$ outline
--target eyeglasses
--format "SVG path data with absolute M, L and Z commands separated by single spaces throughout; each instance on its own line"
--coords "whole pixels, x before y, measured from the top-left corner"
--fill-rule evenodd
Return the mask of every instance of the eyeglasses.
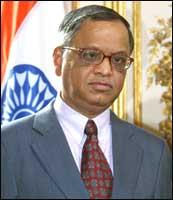
M 102 51 L 95 49 L 78 48 L 65 46 L 61 48 L 64 49 L 66 49 L 78 52 L 80 59 L 85 63 L 91 65 L 98 65 L 103 62 L 103 61 L 105 57 L 109 58 L 111 65 L 114 69 L 121 72 L 125 71 L 129 68 L 131 64 L 134 60 L 134 59 L 126 55 L 122 55 L 122 53 L 117 53 L 113 54 L 110 56 L 106 56 Z

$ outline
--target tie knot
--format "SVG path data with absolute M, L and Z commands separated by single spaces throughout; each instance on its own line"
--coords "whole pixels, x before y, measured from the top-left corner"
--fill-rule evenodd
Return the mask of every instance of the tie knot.
M 85 130 L 84 131 L 87 136 L 96 135 L 97 137 L 97 127 L 94 121 L 92 120 L 88 120 L 87 125 L 86 123 Z

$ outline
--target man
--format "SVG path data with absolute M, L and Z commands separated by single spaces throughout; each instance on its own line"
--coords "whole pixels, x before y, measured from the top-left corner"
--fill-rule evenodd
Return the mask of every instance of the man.
M 57 75 L 62 77 L 62 88 L 60 94 L 47 108 L 31 116 L 13 122 L 2 128 L 2 198 L 30 198 L 37 199 L 41 198 L 52 199 L 89 199 L 109 198 L 116 199 L 146 199 L 171 198 L 171 160 L 169 151 L 164 141 L 131 124 L 120 119 L 112 112 L 108 109 L 118 96 L 122 89 L 127 70 L 130 66 L 133 60 L 130 56 L 133 50 L 133 39 L 128 22 L 117 13 L 110 9 L 101 6 L 91 5 L 70 12 L 65 18 L 60 26 L 59 30 L 61 37 L 61 43 L 55 50 L 53 55 L 56 73 Z

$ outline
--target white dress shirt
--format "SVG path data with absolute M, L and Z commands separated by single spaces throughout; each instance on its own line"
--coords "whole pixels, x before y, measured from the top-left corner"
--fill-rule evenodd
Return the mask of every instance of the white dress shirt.
M 63 130 L 69 146 L 76 164 L 80 172 L 81 165 L 82 151 L 82 149 L 84 144 L 87 136 L 84 132 L 85 127 L 88 120 L 88 118 L 83 115 L 79 113 L 73 109 L 63 101 L 59 95 L 58 94 L 54 104 L 54 108 L 58 119 L 61 126 Z M 110 110 L 108 109 L 96 117 L 92 119 L 96 123 L 98 131 L 98 137 L 99 145 L 103 152 L 106 158 L 113 173 L 113 167 L 112 146 L 112 138 L 110 120 Z

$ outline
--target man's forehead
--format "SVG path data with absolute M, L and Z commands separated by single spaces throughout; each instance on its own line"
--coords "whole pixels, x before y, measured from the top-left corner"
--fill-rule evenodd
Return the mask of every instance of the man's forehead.
M 77 32 L 83 32 L 81 31 L 87 32 L 85 31 L 90 32 L 93 30 L 96 31 L 98 28 L 98 31 L 102 30 L 106 30 L 109 25 L 112 28 L 106 31 L 114 31 L 112 30 L 118 31 L 118 29 L 122 29 L 124 32 L 128 33 L 128 31 L 125 25 L 119 20 L 113 20 L 109 21 L 105 20 L 87 20 L 82 23 L 81 24 Z
M 111 52 L 113 53 L 120 50 L 122 51 L 126 51 L 127 53 L 129 46 L 129 41 L 128 32 L 126 28 L 122 22 L 117 20 L 111 21 L 98 21 L 88 20 L 87 22 L 83 23 L 79 30 L 76 34 L 72 42 L 72 45 L 74 45 L 80 48 L 97 48 L 107 52 Z
M 117 35 L 128 37 L 128 31 L 125 25 L 119 20 L 113 20 L 109 21 L 101 20 L 97 21 L 93 20 L 88 20 L 84 22 L 83 22 L 78 30 L 75 35 L 76 35 L 77 39 L 79 37 L 83 38 L 87 37 L 88 39 L 93 37 L 96 36 L 101 36 L 103 32 L 103 36 L 107 35 L 108 36 L 112 34 Z

